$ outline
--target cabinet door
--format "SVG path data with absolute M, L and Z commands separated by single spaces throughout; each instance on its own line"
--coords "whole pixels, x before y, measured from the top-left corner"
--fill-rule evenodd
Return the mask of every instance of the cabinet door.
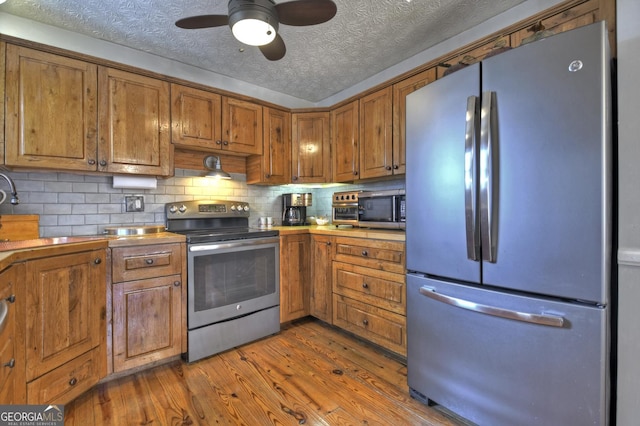
M 436 68 L 431 68 L 416 75 L 393 85 L 393 168 L 394 174 L 404 174 L 406 171 L 406 97 L 414 91 L 436 80 Z
M 222 116 L 223 148 L 233 153 L 244 154 L 262 154 L 263 139 L 262 106 L 257 104 L 232 98 L 223 97 L 222 102 Z
M 172 141 L 174 145 L 178 145 L 190 149 L 203 149 L 207 150 L 220 149 L 222 137 L 221 118 L 222 97 L 218 94 L 175 84 L 171 84 L 172 107 L 171 111 Z
M 358 179 L 359 169 L 359 114 L 358 101 L 356 100 L 331 112 L 332 141 L 333 149 L 333 181 L 338 182 L 349 182 Z
M 271 108 L 264 107 L 263 112 L 263 155 L 256 155 L 248 157 L 246 162 L 247 172 L 247 183 L 285 184 L 290 182 L 291 176 L 291 114 L 287 112 Z
M 17 285 L 24 281 L 24 264 L 15 264 L 0 274 L 0 309 L 3 313 L 3 318 L 0 328 L 0 404 L 22 404 L 26 402 L 26 382 L 24 378 L 25 366 L 24 349 L 21 344 L 20 336 L 23 325 L 19 324 L 16 312 L 19 302 L 24 306 L 24 301 L 18 300 L 20 296 L 16 295 Z
M 27 381 L 30 381 L 98 346 L 104 336 L 104 315 L 106 307 L 106 276 L 105 261 L 106 255 L 104 250 L 95 250 L 66 255 L 49 257 L 28 262 L 26 276 L 26 302 L 27 310 L 26 327 Z
M 333 322 L 332 321 L 332 250 L 333 246 L 331 237 L 324 235 L 311 235 L 311 284 L 310 307 L 310 314 L 315 317 L 329 323 Z
M 81 61 L 12 45 L 6 45 L 6 134 L 5 165 L 83 171 L 96 171 L 97 137 L 97 66 Z
M 393 175 L 392 125 L 392 87 L 390 86 L 360 99 L 360 178 L 366 178 Z
M 181 275 L 174 275 L 149 279 L 114 284 L 112 288 L 113 292 L 113 314 L 114 328 L 113 332 L 114 372 L 122 371 L 134 367 L 176 355 L 181 354 L 181 344 L 182 328 L 187 326 L 181 322 L 181 307 L 182 303 L 181 290 Z
M 320 183 L 329 182 L 331 174 L 330 159 L 330 114 L 326 112 L 316 112 L 312 113 L 292 113 L 292 183 Z
M 135 74 L 104 67 L 99 67 L 99 83 L 100 97 L 99 110 L 100 136 L 98 158 L 98 170 L 106 172 L 169 176 L 173 174 L 169 125 L 170 115 L 169 83 L 159 80 Z
M 282 323 L 309 315 L 309 275 L 310 271 L 309 266 L 310 258 L 309 254 L 310 242 L 308 233 L 281 237 L 280 252 L 280 322 Z

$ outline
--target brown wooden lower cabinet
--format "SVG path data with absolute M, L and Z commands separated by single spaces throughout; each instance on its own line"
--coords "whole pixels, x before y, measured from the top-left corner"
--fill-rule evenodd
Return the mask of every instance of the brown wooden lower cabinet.
M 24 294 L 25 323 L 25 342 L 27 403 L 34 404 L 56 403 L 65 404 L 95 385 L 105 374 L 102 346 L 104 336 L 106 300 L 106 253 L 104 249 L 82 251 L 27 261 L 23 290 L 18 292 L 17 297 Z
M 0 404 L 17 404 L 24 403 L 26 399 L 26 384 L 24 378 L 25 364 L 24 353 L 24 348 L 20 343 L 23 339 L 24 331 L 19 322 L 19 317 L 17 313 L 19 300 L 15 300 L 18 283 L 23 281 L 25 266 L 23 262 L 9 267 L 0 274 L 0 302 L 4 307 L 6 314 L 0 332 Z
M 333 237 L 325 235 L 311 235 L 311 283 L 310 306 L 310 315 L 332 324 L 332 276 L 331 267 L 333 255 Z
M 405 357 L 406 355 L 406 311 L 405 246 L 404 242 L 380 240 L 364 238 L 335 237 L 335 252 L 332 264 L 333 324 Z
M 183 243 L 172 243 L 112 248 L 112 274 L 111 292 L 112 304 L 112 354 L 108 362 L 112 364 L 112 371 L 116 373 L 180 355 L 182 351 L 182 340 L 187 326 L 183 319 L 184 281 L 183 255 L 186 251 Z
M 280 237 L 280 322 L 282 323 L 304 317 L 309 315 L 310 266 L 310 238 L 308 234 L 297 234 L 293 235 L 285 235 Z
M 334 293 L 333 321 L 335 325 L 353 333 L 401 355 L 406 356 L 406 316 L 400 315 L 357 300 L 348 298 Z

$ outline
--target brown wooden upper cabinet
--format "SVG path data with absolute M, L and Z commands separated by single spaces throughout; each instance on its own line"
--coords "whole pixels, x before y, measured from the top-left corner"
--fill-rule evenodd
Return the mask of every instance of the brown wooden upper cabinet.
M 248 184 L 285 184 L 291 182 L 291 113 L 268 107 L 263 107 L 263 155 L 253 155 L 248 157 L 246 163 Z
M 292 183 L 324 183 L 329 181 L 331 177 L 330 156 L 330 112 L 311 112 L 307 113 L 292 113 Z
M 392 124 L 392 87 L 388 86 L 378 91 L 365 96 L 360 99 L 360 179 L 392 175 L 398 168 L 398 164 L 394 162 L 393 153 Z
M 393 174 L 404 174 L 406 170 L 406 97 L 411 93 L 436 80 L 436 68 L 431 68 L 406 79 L 393 85 L 393 157 L 394 165 Z
M 169 92 L 169 83 L 156 79 L 105 67 L 99 67 L 98 77 L 99 89 L 99 120 L 98 171 L 168 176 L 173 175 L 173 166 L 169 127 L 170 115 Z
M 156 79 L 103 67 L 83 61 L 9 44 L 6 50 L 6 131 L 5 164 L 11 166 L 65 170 L 111 172 L 169 176 L 173 174 L 169 129 L 169 84 Z
M 355 180 L 359 178 L 359 169 L 360 165 L 359 160 L 359 101 L 355 100 L 332 111 L 331 116 L 332 140 L 334 152 L 333 159 L 333 181 L 338 182 L 347 182 Z
M 172 107 L 171 116 L 173 144 L 187 149 L 213 152 L 223 150 L 227 154 L 250 155 L 254 154 L 259 155 L 263 153 L 263 106 L 254 103 L 224 96 L 216 93 L 175 84 L 171 84 Z

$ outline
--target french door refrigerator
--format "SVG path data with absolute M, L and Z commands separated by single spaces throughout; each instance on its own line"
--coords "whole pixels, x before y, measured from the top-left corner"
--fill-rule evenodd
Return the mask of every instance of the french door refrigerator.
M 610 63 L 605 23 L 597 23 L 516 48 L 451 74 L 407 96 L 407 159 L 406 190 L 408 382 L 413 398 L 443 406 L 480 425 L 605 425 L 609 415 L 610 281 L 612 210 Z

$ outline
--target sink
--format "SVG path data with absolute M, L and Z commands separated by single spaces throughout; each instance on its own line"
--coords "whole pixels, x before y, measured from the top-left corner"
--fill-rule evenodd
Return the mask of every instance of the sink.
M 165 232 L 165 225 L 151 225 L 149 226 L 123 226 L 105 227 L 104 234 L 109 235 L 125 236 L 146 235 L 160 233 Z

